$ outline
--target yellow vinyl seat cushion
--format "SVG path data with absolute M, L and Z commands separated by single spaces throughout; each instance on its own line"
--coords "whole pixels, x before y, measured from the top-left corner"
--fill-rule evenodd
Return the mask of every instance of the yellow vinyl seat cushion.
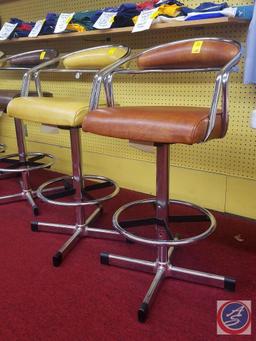
M 109 65 L 115 62 L 126 54 L 127 49 L 120 47 L 103 47 L 100 48 L 84 51 L 79 52 L 64 59 L 63 62 L 64 67 L 68 69 L 73 69 L 81 68 L 79 69 L 88 68 L 92 68 L 99 69 Z
M 54 97 L 50 98 L 42 97 L 20 97 L 12 100 L 8 105 L 7 110 L 7 114 L 11 117 L 34 122 L 50 125 L 68 127 L 74 127 L 81 126 L 84 117 L 87 113 L 89 104 L 87 103 L 85 98 L 75 99 L 68 97 Z

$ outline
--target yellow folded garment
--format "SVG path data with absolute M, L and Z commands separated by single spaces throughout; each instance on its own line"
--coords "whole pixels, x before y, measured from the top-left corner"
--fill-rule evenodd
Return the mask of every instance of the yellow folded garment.
M 157 11 L 153 14 L 153 17 L 154 19 L 161 15 L 164 15 L 170 17 L 177 17 L 180 13 L 180 8 L 182 7 L 175 4 L 171 5 L 163 5 L 159 6 Z M 138 16 L 134 16 L 132 19 L 132 20 L 135 25 L 138 19 Z
M 67 28 L 68 30 L 72 30 L 78 32 L 82 32 L 86 31 L 85 27 L 79 24 L 75 23 L 71 23 L 69 24 L 68 24 Z
M 170 16 L 171 17 L 175 17 L 179 15 L 180 13 L 180 9 L 181 7 L 175 4 L 171 5 L 163 5 L 159 6 L 157 13 L 157 16 L 162 15 Z

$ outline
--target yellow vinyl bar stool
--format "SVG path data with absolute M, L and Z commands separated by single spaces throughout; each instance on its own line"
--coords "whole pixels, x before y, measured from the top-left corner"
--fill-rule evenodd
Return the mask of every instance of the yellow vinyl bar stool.
M 128 58 L 114 66 L 107 68 L 98 74 L 91 102 L 90 111 L 83 121 L 83 131 L 101 135 L 143 142 L 150 142 L 156 146 L 156 198 L 135 201 L 125 204 L 116 211 L 113 218 L 113 226 L 128 240 L 157 248 L 156 259 L 152 261 L 138 259 L 105 253 L 100 254 L 102 264 L 114 265 L 144 271 L 155 274 L 154 279 L 138 311 L 138 318 L 141 323 L 146 320 L 152 300 L 161 282 L 168 277 L 190 281 L 224 288 L 231 291 L 235 289 L 235 279 L 176 266 L 171 263 L 171 257 L 175 247 L 190 244 L 208 237 L 215 230 L 216 224 L 214 216 L 206 209 L 190 203 L 179 200 L 169 200 L 169 145 L 181 143 L 187 145 L 203 143 L 211 139 L 218 139 L 225 136 L 228 125 L 228 98 L 227 87 L 230 73 L 233 67 L 239 62 L 241 55 L 241 47 L 239 43 L 234 41 L 215 38 L 199 38 L 173 42 L 152 48 Z M 210 107 L 170 106 L 114 106 L 114 100 L 113 96 L 109 100 L 113 105 L 112 107 L 98 108 L 99 91 L 102 80 L 108 80 L 118 73 L 127 75 L 138 74 L 175 73 L 182 76 L 185 72 L 195 73 L 202 72 L 213 72 L 217 74 Z M 203 223 L 208 225 L 205 230 L 201 230 L 189 237 L 177 238 L 173 230 L 174 223 Z M 132 69 L 120 70 L 120 66 L 132 59 L 137 61 L 137 68 Z M 142 208 L 133 219 L 126 220 L 136 206 Z M 152 211 L 152 217 L 139 216 L 139 212 L 147 211 L 150 207 Z M 183 206 L 190 215 L 177 215 Z M 222 100 L 220 109 L 218 105 L 220 96 Z M 199 215 L 194 214 L 199 211 Z
M 0 196 L 0 203 L 3 204 L 10 203 L 19 200 L 27 200 L 31 206 L 35 216 L 40 212 L 34 200 L 36 193 L 31 187 L 29 179 L 29 172 L 43 168 L 47 168 L 51 166 L 54 160 L 53 156 L 49 154 L 38 152 L 26 153 L 26 145 L 24 135 L 24 128 L 22 120 L 18 118 L 14 118 L 17 145 L 18 149 L 18 153 L 7 155 L 4 157 L 0 158 L 0 179 L 3 180 L 7 177 L 21 175 L 22 179 L 20 182 L 21 186 L 21 191 L 17 193 Z M 55 49 L 40 49 L 7 56 L 0 59 L 0 72 L 8 71 L 9 72 L 18 72 L 25 73 L 30 69 L 38 65 L 57 57 L 58 53 Z M 13 99 L 21 95 L 21 89 L 16 90 L 10 89 L 0 89 L 0 108 L 1 112 L 6 113 L 8 103 Z M 34 79 L 37 91 L 31 91 L 30 96 L 38 96 L 39 79 L 35 78 Z M 53 96 L 49 93 L 43 93 L 43 96 Z
M 23 97 L 18 98 L 11 101 L 8 106 L 8 115 L 17 119 L 26 120 L 58 127 L 69 131 L 70 137 L 72 164 L 72 176 L 62 176 L 42 184 L 38 189 L 37 194 L 43 201 L 52 205 L 67 207 L 74 207 L 76 214 L 76 220 L 73 225 L 46 223 L 48 222 L 32 222 L 32 231 L 45 231 L 70 234 L 72 235 L 53 257 L 53 266 L 59 266 L 64 257 L 81 237 L 114 238 L 120 239 L 120 234 L 114 230 L 100 229 L 89 227 L 89 224 L 98 216 L 102 209 L 101 204 L 104 201 L 112 198 L 118 193 L 119 189 L 116 183 L 111 180 L 104 177 L 92 175 L 83 176 L 82 172 L 80 136 L 80 130 L 82 122 L 88 111 L 89 105 L 89 98 L 75 99 L 71 97 L 55 97 L 51 98 L 37 97 L 38 98 L 28 96 L 29 86 L 31 76 L 36 73 L 37 75 L 41 72 L 62 72 L 95 74 L 98 70 L 116 62 L 125 57 L 130 53 L 129 48 L 117 45 L 108 45 L 85 49 L 62 56 L 35 68 L 25 74 L 22 93 Z M 63 181 L 70 183 L 74 191 L 74 201 L 70 202 L 57 200 L 54 195 L 47 195 L 47 189 L 50 189 L 52 184 L 63 183 Z M 96 199 L 91 193 L 104 188 L 112 193 L 99 194 Z M 85 208 L 92 205 L 96 207 L 94 211 L 87 218 L 85 212 Z M 57 68 L 50 69 L 48 68 L 55 63 L 59 63 L 62 68 L 56 69 Z M 106 83 L 106 92 L 111 94 L 111 90 Z

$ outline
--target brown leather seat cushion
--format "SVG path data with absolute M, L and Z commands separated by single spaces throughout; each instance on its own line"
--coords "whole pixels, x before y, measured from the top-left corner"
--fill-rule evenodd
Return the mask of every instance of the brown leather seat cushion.
M 82 127 L 84 131 L 106 136 L 139 141 L 161 143 L 179 143 L 190 144 L 202 142 L 206 135 L 208 123 L 209 108 L 191 107 L 161 107 L 144 106 L 140 107 L 124 107 L 102 108 L 89 112 L 85 118 Z M 215 127 L 210 138 L 217 138 L 221 137 L 221 112 L 218 112 Z
M 20 96 L 20 90 L 10 90 L 0 89 L 0 111 L 6 112 L 7 106 L 10 101 L 15 98 Z M 44 92 L 43 95 L 45 97 L 52 97 L 52 94 L 48 92 Z M 29 96 L 37 96 L 37 92 L 31 91 L 29 94 Z

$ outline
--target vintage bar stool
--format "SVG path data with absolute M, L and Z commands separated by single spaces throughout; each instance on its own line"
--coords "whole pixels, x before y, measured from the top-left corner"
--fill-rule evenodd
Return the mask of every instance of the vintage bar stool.
M 34 97 L 21 97 L 11 101 L 8 106 L 8 114 L 12 117 L 45 124 L 50 125 L 69 130 L 71 146 L 72 168 L 72 176 L 64 176 L 49 181 L 41 185 L 38 189 L 37 194 L 44 202 L 54 205 L 68 207 L 74 207 L 76 212 L 76 221 L 74 225 L 58 224 L 43 222 L 32 222 L 32 231 L 43 231 L 72 234 L 68 240 L 58 251 L 53 258 L 53 266 L 59 266 L 64 257 L 81 237 L 115 238 L 120 239 L 121 235 L 114 230 L 110 230 L 93 228 L 88 226 L 98 215 L 102 209 L 100 204 L 104 201 L 112 198 L 118 193 L 119 189 L 115 182 L 104 177 L 91 175 L 83 176 L 82 171 L 80 136 L 80 129 L 84 116 L 87 114 L 89 106 L 89 99 L 74 99 L 70 97 L 58 97 L 52 98 Z M 91 48 L 75 52 L 62 56 L 35 68 L 25 74 L 22 95 L 27 96 L 29 87 L 30 78 L 32 74 L 44 71 L 49 72 L 94 73 L 103 67 L 115 62 L 128 55 L 130 51 L 128 47 L 120 46 L 110 45 Z M 71 180 L 72 186 L 75 191 L 75 200 L 71 202 L 55 200 L 54 195 L 48 196 L 45 192 L 52 184 L 64 182 L 63 180 L 67 182 Z M 89 192 L 109 187 L 113 192 L 96 199 Z M 45 68 L 57 62 L 63 63 L 64 69 L 49 69 L 45 70 Z M 84 208 L 93 205 L 97 208 L 86 218 Z M 106 92 L 111 92 L 111 89 L 107 89 Z M 91 185 L 90 181 L 96 182 Z
M 179 143 L 190 145 L 197 143 L 203 143 L 210 139 L 225 137 L 228 125 L 227 96 L 227 87 L 230 71 L 239 61 L 241 54 L 240 44 L 234 41 L 215 38 L 199 38 L 174 42 L 152 48 L 123 61 L 123 64 L 131 59 L 137 60 L 137 69 L 120 70 L 121 63 L 104 70 L 97 75 L 98 81 L 96 82 L 89 113 L 85 118 L 83 124 L 83 131 L 101 135 L 144 142 L 152 142 L 156 147 L 156 199 L 140 200 L 128 203 L 117 210 L 113 218 L 114 227 L 126 238 L 134 242 L 156 247 L 157 253 L 155 262 L 105 253 L 100 254 L 102 264 L 114 265 L 154 273 L 155 277 L 148 291 L 138 312 L 138 318 L 141 323 L 146 320 L 150 305 L 160 283 L 164 278 L 171 277 L 219 287 L 229 290 L 235 290 L 235 280 L 231 278 L 184 268 L 172 265 L 170 260 L 174 247 L 193 243 L 207 237 L 215 230 L 216 224 L 214 216 L 207 210 L 191 203 L 178 200 L 169 200 L 169 145 Z M 114 107 L 98 108 L 98 97 L 101 81 L 105 79 L 111 80 L 115 73 L 132 74 L 179 72 L 209 72 L 216 71 L 217 73 L 212 102 L 210 108 L 200 107 L 172 106 L 148 106 Z M 203 232 L 191 237 L 180 239 L 175 237 L 171 229 L 173 222 L 200 221 L 206 220 L 210 226 Z M 128 209 L 138 205 L 149 205 L 154 206 L 155 216 L 138 220 L 123 220 L 119 217 L 125 212 L 128 216 Z M 199 210 L 200 215 L 184 216 L 169 216 L 169 204 L 183 206 Z M 137 227 L 144 225 L 155 225 L 154 236 L 144 235 Z M 222 99 L 221 110 L 217 109 L 220 95 Z M 108 101 L 114 103 L 113 98 Z M 133 231 L 128 229 L 136 227 Z
M 26 150 L 24 135 L 24 127 L 21 119 L 15 118 L 14 120 L 16 132 L 16 137 L 18 150 L 18 154 L 11 154 L 4 157 L 0 158 L 0 162 L 1 166 L 0 171 L 0 179 L 4 179 L 7 177 L 20 175 L 22 176 L 21 187 L 21 192 L 0 197 L 0 203 L 8 203 L 19 200 L 27 200 L 31 205 L 34 215 L 37 215 L 39 211 L 37 206 L 33 199 L 36 194 L 36 192 L 32 190 L 29 180 L 29 172 L 39 169 L 51 167 L 54 159 L 52 155 L 38 152 L 27 153 Z M 57 57 L 58 53 L 55 49 L 40 49 L 5 57 L 0 60 L 0 71 L 16 71 L 25 72 L 37 65 Z M 0 111 L 6 113 L 8 104 L 11 100 L 20 96 L 21 90 L 0 89 Z M 34 78 L 37 91 L 31 91 L 30 96 L 38 96 L 39 78 Z M 52 96 L 49 92 L 42 93 L 42 95 L 47 97 Z

